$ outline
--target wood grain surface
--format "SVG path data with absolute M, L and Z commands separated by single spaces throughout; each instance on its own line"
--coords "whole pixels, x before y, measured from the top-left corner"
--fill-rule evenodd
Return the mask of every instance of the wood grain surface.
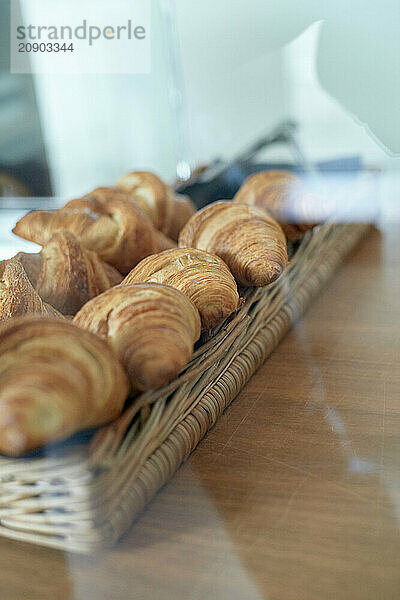
M 394 600 L 400 597 L 400 364 L 400 274 L 399 227 L 392 227 L 383 238 L 376 230 L 349 258 L 329 286 L 233 403 L 170 484 L 161 491 L 141 518 L 115 549 L 93 557 L 67 555 L 56 551 L 0 539 L 0 600 L 104 600 L 184 600 L 214 599 L 219 600 Z

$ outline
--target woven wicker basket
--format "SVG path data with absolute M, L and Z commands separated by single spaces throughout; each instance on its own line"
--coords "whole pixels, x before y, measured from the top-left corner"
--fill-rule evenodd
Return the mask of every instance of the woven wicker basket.
M 127 529 L 138 514 L 193 450 L 256 370 L 273 350 L 293 322 L 300 316 L 346 255 L 366 232 L 369 226 L 349 224 L 345 225 L 325 225 L 306 235 L 293 257 L 284 276 L 268 289 L 247 289 L 244 295 L 244 302 L 237 314 L 196 351 L 194 358 L 180 377 L 160 390 L 143 394 L 128 407 L 118 421 L 100 430 L 93 436 L 47 450 L 46 454 L 16 460 L 0 458 L 0 535 L 25 541 L 78 552 L 89 552 L 114 543 Z

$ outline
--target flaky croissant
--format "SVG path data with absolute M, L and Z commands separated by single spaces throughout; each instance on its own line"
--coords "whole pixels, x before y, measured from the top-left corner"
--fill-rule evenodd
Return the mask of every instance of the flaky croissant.
M 94 427 L 115 419 L 121 413 L 129 388 L 128 381 L 119 362 L 107 344 L 96 336 L 77 327 L 65 320 L 31 316 L 11 320 L 0 325 L 0 453 L 17 456 L 54 441 L 62 439 L 79 430 Z
M 189 197 L 183 195 L 177 194 L 157 176 L 150 172 L 141 171 L 137 171 L 126 174 L 117 183 L 117 187 L 128 193 L 133 201 L 145 212 L 152 222 L 154 227 L 172 239 L 177 240 L 180 232 L 183 227 L 196 210 Z
M 236 283 L 226 264 L 219 257 L 200 250 L 192 249 L 171 249 L 144 259 L 132 270 L 124 280 L 123 284 L 150 282 L 167 284 L 179 290 L 189 297 L 200 313 L 203 329 L 210 330 L 216 327 L 238 308 L 239 302 L 239 296 Z
M 143 258 L 148 255 L 174 246 L 173 242 L 154 228 L 142 211 L 133 204 L 125 193 L 113 188 L 99 188 L 82 198 L 70 201 L 65 206 L 53 213 L 44 211 L 35 211 L 27 214 L 17 223 L 13 230 L 16 235 L 37 243 L 43 246 L 50 241 L 51 236 L 56 232 L 65 229 L 72 232 L 84 247 L 97 253 L 101 259 L 116 268 L 120 273 L 125 274 Z
M 280 170 L 271 170 L 257 173 L 248 177 L 232 201 L 256 206 L 269 211 L 280 224 L 288 240 L 294 241 L 302 237 L 305 232 L 313 228 L 317 223 L 310 223 L 310 215 L 316 211 L 318 199 L 306 191 L 302 181 L 298 176 L 288 171 Z
M 172 287 L 153 283 L 132 285 L 119 285 L 107 291 L 88 302 L 75 316 L 74 323 L 95 333 L 106 339 L 119 357 L 129 376 L 133 388 L 139 390 L 157 389 L 177 376 L 192 356 L 194 342 L 199 338 L 201 327 L 199 313 L 190 300 L 183 294 Z
M 64 230 L 55 233 L 39 254 L 19 253 L 16 257 L 23 265 L 28 276 L 41 298 L 56 308 L 65 315 L 73 315 L 90 299 L 122 281 L 122 277 L 118 271 L 106 263 L 102 262 L 94 252 L 85 249 L 71 232 Z
M 36 314 L 62 317 L 62 315 L 52 306 L 43 301 L 32 285 L 23 266 L 19 260 L 14 258 L 0 262 L 0 321 L 4 321 L 16 317 L 28 314 Z
M 191 218 L 182 231 L 179 238 L 179 246 L 183 248 L 194 248 L 205 250 L 218 256 L 227 264 L 233 274 L 240 283 L 246 286 L 265 286 L 276 280 L 282 273 L 287 263 L 287 252 L 286 239 L 280 226 L 270 214 L 253 206 L 225 201 L 220 201 L 209 205 L 199 211 Z

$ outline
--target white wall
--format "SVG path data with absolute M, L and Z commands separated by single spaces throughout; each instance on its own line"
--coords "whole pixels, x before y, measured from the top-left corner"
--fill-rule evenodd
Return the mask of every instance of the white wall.
M 326 85 L 334 88 L 337 79 L 339 96 L 349 101 L 355 112 L 360 105 L 365 114 L 385 115 L 385 96 L 390 119 L 398 117 L 398 110 L 393 110 L 394 96 L 380 89 L 382 102 L 371 95 L 368 107 L 351 83 L 351 69 L 346 75 L 350 94 L 346 97 L 346 81 L 339 78 L 345 70 L 346 57 L 341 56 L 338 76 L 328 70 L 335 64 L 335 52 L 340 49 L 340 34 L 345 36 L 350 58 L 352 43 L 362 59 L 365 52 L 364 67 L 355 66 L 362 75 L 375 51 L 375 45 L 366 43 L 365 32 L 371 32 L 370 40 L 380 41 L 380 62 L 362 82 L 369 90 L 377 73 L 390 92 L 391 78 L 379 75 L 382 60 L 382 36 L 373 38 L 376 14 L 380 15 L 377 32 L 386 26 L 393 49 L 396 42 L 391 16 L 397 0 L 391 0 L 381 9 L 377 0 L 371 0 L 371 11 L 364 10 L 360 19 L 356 18 L 360 0 L 351 3 L 340 0 L 334 5 L 316 0 L 277 2 L 273 0 L 152 0 L 153 12 L 152 44 L 153 64 L 151 76 L 40 76 L 36 80 L 43 127 L 57 193 L 63 196 L 81 194 L 93 186 L 112 183 L 121 173 L 134 168 L 151 168 L 167 179 L 173 179 L 178 161 L 188 161 L 195 165 L 219 155 L 229 157 L 285 116 L 293 116 L 302 123 L 302 140 L 311 159 L 361 152 L 373 163 L 386 164 L 392 162 L 352 115 L 318 85 L 315 69 L 318 26 L 313 26 L 302 35 L 303 31 L 318 19 L 330 25 L 324 47 L 326 60 L 321 62 Z M 382 123 L 375 121 L 377 131 Z M 176 14 L 171 16 L 174 5 Z
M 239 40 L 234 39 L 218 48 L 208 43 L 206 33 L 200 53 L 192 38 L 202 30 L 188 4 L 177 0 L 176 13 L 170 22 L 159 6 L 168 12 L 174 4 L 170 2 L 153 2 L 152 47 L 152 75 L 97 76 L 93 75 L 39 75 L 35 79 L 42 122 L 56 193 L 62 197 L 81 194 L 94 186 L 111 183 L 125 171 L 136 168 L 151 168 L 169 180 L 175 179 L 177 161 L 187 160 L 193 165 L 212 159 L 216 155 L 230 156 L 279 120 L 283 114 L 282 57 L 280 51 L 269 53 L 245 52 L 231 61 L 233 49 L 250 49 L 254 29 L 248 28 Z M 236 24 L 236 20 L 228 21 L 225 11 L 218 11 L 213 22 L 217 31 Z M 34 9 L 40 11 L 40 2 Z
M 196 3 L 176 0 L 176 10 L 187 104 L 191 154 L 194 163 L 201 163 L 219 155 L 229 158 L 274 125 L 284 116 L 282 53 L 279 48 L 270 48 L 269 42 L 264 44 L 262 22 L 268 21 L 268 4 L 252 3 L 259 13 L 252 14 L 248 3 L 229 2 L 223 1 L 218 3 L 207 1 Z
M 96 186 L 111 184 L 127 170 L 153 168 L 165 177 L 173 174 L 177 160 L 174 135 L 174 127 L 168 95 L 167 76 L 159 18 L 156 10 L 152 26 L 152 53 L 153 63 L 151 75 L 39 75 L 35 77 L 35 82 L 44 135 L 57 196 L 68 196 L 79 195 Z M 40 2 L 33 6 L 40 17 Z M 113 20 L 118 17 L 113 11 Z
M 391 157 L 384 150 L 382 146 L 370 133 L 364 124 L 359 121 L 322 87 L 319 81 L 317 71 L 317 57 L 322 21 L 311 26 L 284 48 L 284 86 L 287 110 L 301 125 L 300 134 L 300 140 L 305 152 L 310 159 L 314 160 L 347 156 L 358 154 L 362 156 L 366 164 L 373 166 L 388 167 L 400 167 L 399 159 Z M 386 106 L 382 105 L 376 109 L 384 111 Z

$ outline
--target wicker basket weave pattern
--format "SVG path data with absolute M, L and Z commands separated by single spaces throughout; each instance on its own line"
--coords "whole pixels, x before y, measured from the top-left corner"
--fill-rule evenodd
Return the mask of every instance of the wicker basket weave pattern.
M 304 312 L 311 300 L 331 276 L 345 256 L 366 232 L 368 225 L 324 225 L 304 237 L 284 276 L 267 289 L 245 290 L 243 303 L 237 314 L 196 351 L 192 360 L 181 376 L 160 390 L 143 393 L 116 422 L 100 430 L 88 445 L 74 446 L 63 453 L 19 460 L 0 458 L 0 535 L 77 552 L 88 552 L 113 543 L 126 531 L 132 521 L 185 460 L 254 373 L 276 346 L 295 320 Z

